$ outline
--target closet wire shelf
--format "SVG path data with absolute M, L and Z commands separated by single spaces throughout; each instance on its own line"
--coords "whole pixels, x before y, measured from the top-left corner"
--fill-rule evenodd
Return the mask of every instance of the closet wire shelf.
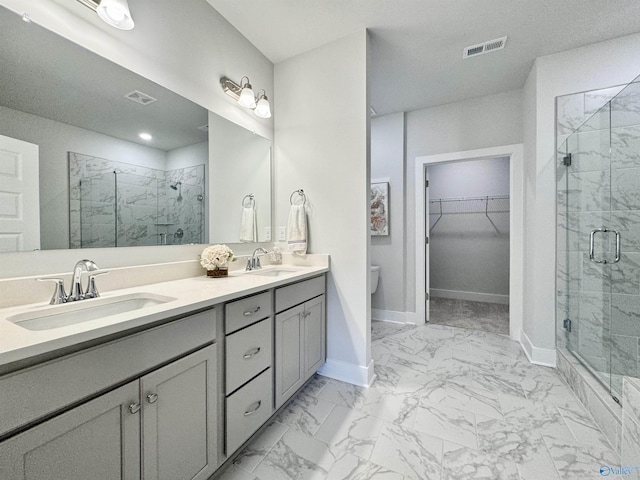
M 433 224 L 429 229 L 430 234 L 443 216 L 448 215 L 484 214 L 499 236 L 501 233 L 490 215 L 493 214 L 502 214 L 509 213 L 509 195 L 500 195 L 496 196 L 487 196 L 433 199 L 429 201 L 429 216 L 438 216 Z

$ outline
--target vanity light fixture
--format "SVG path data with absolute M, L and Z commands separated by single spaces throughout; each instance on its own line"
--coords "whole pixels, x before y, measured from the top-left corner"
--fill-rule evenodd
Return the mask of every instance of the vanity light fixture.
M 257 101 L 248 77 L 244 76 L 241 80 L 240 85 L 226 77 L 221 77 L 220 82 L 224 92 L 235 100 L 242 106 L 246 108 L 250 108 L 254 110 L 255 115 L 261 118 L 270 118 L 271 114 L 269 102 L 264 89 L 259 90 Z
M 258 93 L 258 100 L 254 111 L 255 115 L 261 118 L 270 118 L 271 116 L 270 105 L 267 98 L 265 90 L 260 90 Z M 260 95 L 260 91 L 263 91 L 262 95 Z
M 116 28 L 123 30 L 130 30 L 134 28 L 134 23 L 131 16 L 127 0 L 101 0 L 96 11 L 99 17 L 108 24 Z
M 133 29 L 135 25 L 130 12 L 127 0 L 77 0 L 78 2 L 95 11 L 102 20 L 111 26 L 123 30 L 129 30 Z
M 238 102 L 241 106 L 248 108 L 256 108 L 256 103 L 255 96 L 251 85 L 249 82 L 249 78 L 245 76 L 241 80 L 241 90 Z M 242 82 L 246 77 L 246 83 L 242 84 Z

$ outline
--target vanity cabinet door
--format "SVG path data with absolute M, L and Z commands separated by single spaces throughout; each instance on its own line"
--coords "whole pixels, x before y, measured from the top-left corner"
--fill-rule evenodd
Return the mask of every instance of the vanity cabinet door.
M 140 425 L 139 398 L 139 382 L 134 381 L 86 403 L 0 443 L 0 478 L 4 480 L 49 480 L 53 479 L 76 480 L 140 480 Z
M 303 332 L 303 323 L 304 305 L 299 305 L 275 316 L 275 408 L 279 408 L 285 401 L 291 397 L 304 382 L 303 373 L 303 366 L 304 358 L 301 341 Z
M 148 374 L 140 379 L 142 410 L 142 444 L 143 466 L 142 479 L 147 480 L 177 480 L 208 479 L 217 467 L 217 418 L 215 392 L 217 391 L 216 374 L 216 345 L 212 345 Z
M 311 377 L 325 363 L 326 357 L 326 351 L 325 346 L 326 342 L 325 321 L 325 297 L 322 295 L 305 303 L 304 308 L 303 350 L 304 354 L 304 381 Z

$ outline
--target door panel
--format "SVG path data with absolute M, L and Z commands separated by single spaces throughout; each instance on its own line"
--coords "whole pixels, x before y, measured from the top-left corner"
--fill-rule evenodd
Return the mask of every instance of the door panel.
M 10 252 L 39 249 L 40 245 L 39 171 L 39 149 L 37 145 L 0 135 L 0 252 Z
M 0 478 L 22 480 L 49 480 L 53 479 L 76 480 L 140 480 L 140 413 L 131 413 L 128 406 L 139 401 L 138 381 L 135 381 L 99 397 L 5 441 L 0 444 Z
M 143 479 L 148 480 L 176 480 L 207 479 L 217 467 L 217 435 L 215 402 L 216 380 L 216 346 L 212 345 L 168 365 L 141 378 L 141 388 L 143 423 Z

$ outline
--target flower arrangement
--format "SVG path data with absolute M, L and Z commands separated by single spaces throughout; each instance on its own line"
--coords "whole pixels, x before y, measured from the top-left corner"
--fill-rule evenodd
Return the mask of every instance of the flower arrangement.
M 233 251 L 226 245 L 217 244 L 205 248 L 200 256 L 200 265 L 207 270 L 207 276 L 227 276 L 227 265 L 229 261 L 233 261 L 234 257 Z

